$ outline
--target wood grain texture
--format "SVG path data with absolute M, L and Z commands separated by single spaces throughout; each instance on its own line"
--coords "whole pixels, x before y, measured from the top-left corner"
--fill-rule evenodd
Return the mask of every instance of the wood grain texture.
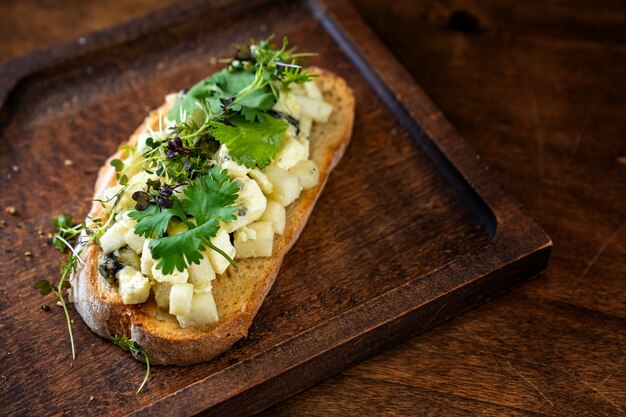
M 624 207 L 626 156 L 622 110 L 624 106 L 624 21 L 626 14 L 622 2 L 605 2 L 602 8 L 594 2 L 545 3 L 535 1 L 524 7 L 494 2 L 424 2 L 398 1 L 386 9 L 376 2 L 356 1 L 369 22 L 456 127 L 482 154 L 497 174 L 557 242 L 549 273 L 504 297 L 472 311 L 321 384 L 267 411 L 267 415 L 360 415 L 367 414 L 408 415 L 418 414 L 445 415 L 618 415 L 626 406 L 623 360 L 626 334 L 624 328 L 625 270 Z M 67 9 L 57 17 L 22 0 L 30 19 L 43 21 L 67 39 L 80 35 L 77 26 L 66 24 L 89 7 L 82 1 L 60 2 L 55 7 Z M 25 25 L 6 33 L 0 45 L 0 60 L 31 49 L 15 52 L 9 48 L 34 30 Z M 107 10 L 123 21 L 132 2 L 119 1 Z M 0 13 L 3 29 L 6 22 L 20 20 L 26 13 Z M 6 303 L 31 296 L 29 291 L 1 295 Z M 44 261 L 36 263 L 34 270 L 51 276 L 55 269 Z M 36 48 L 48 46 L 51 37 L 40 28 Z M 47 225 L 48 218 L 40 217 L 32 230 Z M 128 365 L 127 358 L 119 352 L 116 365 Z M 57 313 L 51 320 L 60 328 L 63 320 Z M 93 29 L 107 25 L 94 16 Z M 88 405 L 88 394 L 78 399 Z M 107 349 L 95 342 L 100 354 Z M 131 364 L 133 376 L 141 371 Z M 63 209 L 75 207 L 71 201 Z

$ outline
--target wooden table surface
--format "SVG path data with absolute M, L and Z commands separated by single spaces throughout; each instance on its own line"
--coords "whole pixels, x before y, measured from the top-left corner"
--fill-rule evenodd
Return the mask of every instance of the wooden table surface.
M 477 308 L 279 404 L 263 413 L 268 416 L 385 415 L 623 415 L 626 411 L 626 151 L 626 4 L 621 0 L 596 1 L 592 0 L 504 2 L 495 0 L 395 1 L 357 0 L 356 7 L 463 136 L 480 152 L 499 178 L 554 240 L 554 255 L 546 273 L 504 296 Z M 0 2 L 0 62 L 140 15 L 151 9 L 170 4 L 173 0 L 119 0 L 113 3 L 82 0 L 10 0 Z

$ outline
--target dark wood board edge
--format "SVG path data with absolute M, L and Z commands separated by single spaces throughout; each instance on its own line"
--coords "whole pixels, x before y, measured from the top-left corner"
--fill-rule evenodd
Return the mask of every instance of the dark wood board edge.
M 552 245 L 551 239 L 523 210 L 519 203 L 490 172 L 489 168 L 476 152 L 457 132 L 437 107 L 368 26 L 348 0 L 307 0 L 309 6 L 316 17 L 335 39 L 356 66 L 374 87 L 388 106 L 407 112 L 411 120 L 405 120 L 404 115 L 399 115 L 400 121 L 404 122 L 415 143 L 425 152 L 454 188 L 466 200 L 488 229 L 489 240 L 519 239 L 519 226 L 511 229 L 511 225 L 523 225 L 524 238 L 533 237 L 533 243 L 539 246 Z M 477 197 L 482 201 L 475 201 Z
M 154 32 L 163 27 L 169 27 L 204 14 L 210 13 L 213 18 L 218 18 L 235 13 L 243 9 L 248 10 L 266 4 L 269 0 L 248 0 L 244 2 L 229 0 L 190 0 L 152 11 L 144 15 L 112 27 L 87 34 L 76 39 L 60 43 L 51 47 L 9 60 L 0 65 L 0 115 L 4 111 L 3 106 L 12 92 L 17 88 L 20 83 L 25 81 L 30 77 L 36 76 L 42 71 L 52 69 L 56 66 L 91 53 L 108 48 L 140 38 Z
M 260 411 L 415 335 L 500 294 L 543 271 L 550 254 L 550 247 L 544 247 L 516 261 L 486 273 L 478 273 L 470 286 L 460 285 L 451 291 L 445 289 L 435 290 L 455 276 L 463 283 L 476 260 L 465 259 L 423 277 L 423 285 L 410 282 L 316 326 L 256 356 L 234 365 L 217 374 L 182 389 L 131 414 L 138 416 L 158 416 L 164 408 L 173 416 L 185 416 L 203 412 L 205 416 L 234 415 L 249 415 Z M 422 297 L 431 301 L 426 304 L 411 304 L 407 302 Z M 489 260 L 485 260 L 486 269 L 491 267 Z M 425 295 L 430 289 L 433 293 Z M 323 340 L 318 335 L 325 335 Z

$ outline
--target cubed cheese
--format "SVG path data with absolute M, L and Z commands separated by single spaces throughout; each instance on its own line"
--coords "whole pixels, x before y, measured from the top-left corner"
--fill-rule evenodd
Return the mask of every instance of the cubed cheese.
M 188 283 L 173 284 L 170 291 L 170 298 L 169 313 L 175 315 L 187 315 L 190 311 L 192 302 L 193 294 L 193 285 Z
M 299 127 L 300 131 L 299 133 L 299 137 L 303 138 L 307 138 L 310 136 L 312 127 L 313 120 L 309 117 L 301 117 L 299 120 Z
M 150 284 L 148 278 L 144 276 L 132 266 L 126 266 L 117 272 L 116 276 L 118 280 L 120 294 L 124 304 L 138 304 L 147 301 L 150 291 Z
M 263 193 L 267 195 L 271 194 L 273 190 L 273 186 L 265 174 L 257 168 L 255 168 L 248 173 L 249 176 L 256 181 Z
M 157 305 L 161 308 L 168 310 L 170 303 L 170 293 L 172 286 L 171 284 L 164 282 L 156 284 L 152 287 Z
M 286 221 L 286 213 L 285 209 L 281 204 L 277 202 L 272 200 L 268 200 L 267 207 L 260 220 L 271 223 L 273 231 L 277 234 L 282 235 L 284 232 Z
M 184 315 L 178 315 L 176 316 L 181 328 L 211 324 L 217 322 L 219 318 L 214 298 L 211 292 L 207 292 L 203 293 L 194 293 L 192 299 L 190 308 L 188 313 Z
M 306 93 L 309 97 L 316 100 L 323 101 L 323 96 L 321 92 L 316 84 L 315 80 L 311 80 L 311 81 L 304 83 L 303 86 Z
M 235 202 L 238 208 L 235 213 L 236 219 L 230 222 L 221 225 L 227 232 L 231 232 L 252 222 L 260 218 L 266 207 L 266 198 L 256 181 L 246 176 L 236 178 L 239 189 L 238 196 Z
M 100 238 L 99 241 L 104 253 L 109 253 L 121 247 L 126 245 L 125 236 L 126 233 L 129 229 L 125 222 L 118 222 L 109 227 L 105 232 Z
M 274 231 L 273 231 L 271 222 L 255 222 L 235 232 L 235 237 L 234 241 L 237 254 L 239 258 L 262 257 L 272 256 Z
M 300 144 L 304 147 L 305 151 L 305 155 L 302 159 L 304 160 L 309 159 L 310 153 L 310 141 L 307 139 L 300 137 L 297 138 Z
M 123 191 L 124 186 L 117 184 L 108 188 L 104 191 L 103 196 L 101 200 L 104 207 L 107 211 L 110 211 L 118 200 L 119 194 Z
M 245 175 L 251 170 L 244 165 L 235 162 L 230 155 L 226 146 L 222 144 L 214 157 L 218 164 L 222 169 L 226 169 L 231 177 L 240 177 Z
M 189 274 L 189 283 L 194 284 L 194 292 L 203 292 L 210 291 L 211 287 L 211 281 L 217 277 L 209 260 L 208 256 L 204 254 L 202 259 L 199 264 L 192 263 L 188 268 Z
M 295 138 L 290 136 L 285 136 L 275 159 L 277 167 L 287 170 L 295 165 L 300 161 L 306 158 L 308 153 L 307 148 Z
M 151 251 L 149 247 L 150 239 L 145 239 L 142 250 L 142 254 L 140 262 L 142 274 L 146 275 L 152 278 L 152 268 L 154 264 L 154 260 L 152 257 Z
M 308 189 L 313 187 L 317 185 L 319 181 L 319 171 L 315 163 L 311 160 L 302 160 L 288 171 L 297 176 L 303 189 Z
M 222 227 L 217 232 L 216 236 L 210 239 L 212 244 L 227 254 L 232 260 L 235 257 L 236 251 L 230 240 L 229 234 Z M 230 264 L 226 258 L 219 253 L 211 249 L 209 249 L 206 253 L 215 273 L 222 274 L 227 269 Z
M 162 269 L 157 269 L 158 262 L 156 262 L 151 266 L 152 278 L 159 283 L 163 282 L 167 282 L 173 284 L 186 283 L 188 280 L 189 274 L 187 269 L 183 270 L 182 272 L 175 268 L 171 274 L 163 274 Z
M 317 100 L 307 96 L 295 95 L 295 96 L 301 105 L 300 110 L 302 116 L 308 117 L 312 119 L 317 122 L 323 123 L 327 122 L 329 117 L 332 112 L 333 108 L 330 104 L 320 100 Z
M 281 92 L 277 101 L 273 108 L 274 111 L 282 112 L 295 118 L 295 119 L 299 119 L 301 112 L 301 102 L 297 99 L 295 94 Z
M 136 253 L 141 254 L 143 250 L 144 243 L 146 239 L 142 236 L 136 234 L 134 228 L 130 228 L 124 235 L 124 239 L 127 245 Z
M 273 185 L 273 192 L 270 196 L 284 206 L 287 206 L 297 199 L 301 193 L 301 188 L 298 177 L 274 165 L 267 166 L 264 172 Z

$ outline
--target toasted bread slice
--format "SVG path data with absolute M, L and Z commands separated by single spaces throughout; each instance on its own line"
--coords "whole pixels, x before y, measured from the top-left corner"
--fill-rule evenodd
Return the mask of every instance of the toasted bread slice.
M 331 171 L 339 161 L 348 145 L 352 131 L 355 101 L 352 91 L 340 77 L 330 72 L 318 69 L 310 69 L 319 76 L 316 81 L 326 101 L 333 105 L 334 110 L 326 124 L 314 124 L 310 137 L 311 148 L 310 157 L 318 166 L 321 179 L 316 187 L 303 191 L 300 197 L 287 208 L 285 233 L 281 236 L 276 234 L 272 257 L 237 259 L 238 270 L 230 268 L 213 282 L 213 293 L 220 319 L 216 324 L 182 329 L 175 318 L 158 308 L 152 296 L 146 303 L 139 305 L 124 305 L 116 285 L 111 284 L 100 276 L 97 267 L 102 255 L 102 250 L 98 245 L 92 244 L 85 248 L 81 256 L 85 263 L 77 272 L 72 280 L 71 300 L 87 325 L 98 335 L 109 339 L 116 335 L 129 337 L 148 352 L 151 364 L 188 365 L 210 360 L 228 349 L 239 339 L 246 336 L 253 319 L 273 284 L 285 255 L 299 237 Z M 101 197 L 105 189 L 115 184 L 115 172 L 108 162 L 100 170 L 95 189 L 95 198 Z M 130 138 L 128 144 L 134 145 L 139 135 L 149 126 L 154 129 L 158 128 L 159 120 L 169 109 L 164 105 L 159 109 L 152 112 Z M 95 201 L 89 214 L 94 217 L 103 215 L 103 206 Z M 120 157 L 119 152 L 110 158 Z

